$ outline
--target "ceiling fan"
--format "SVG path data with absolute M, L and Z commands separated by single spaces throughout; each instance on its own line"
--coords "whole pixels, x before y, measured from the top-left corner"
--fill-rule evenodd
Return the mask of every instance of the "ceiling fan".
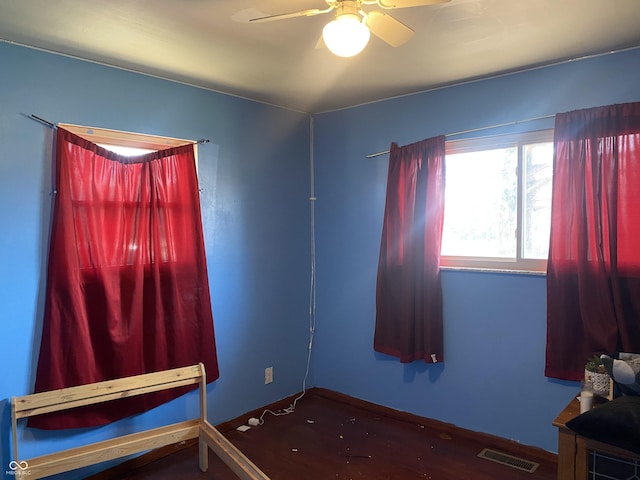
M 287 13 L 266 16 L 249 19 L 250 22 L 259 23 L 305 16 L 309 17 L 327 13 L 335 10 L 335 19 L 327 24 L 323 30 L 322 39 L 331 52 L 339 56 L 346 57 L 354 56 L 362 51 L 367 44 L 372 33 L 393 47 L 397 47 L 409 40 L 414 33 L 412 29 L 384 12 L 375 10 L 368 12 L 363 11 L 364 6 L 375 5 L 384 10 L 423 6 L 439 3 L 446 3 L 451 0 L 325 0 L 328 6 L 324 9 L 310 9 Z

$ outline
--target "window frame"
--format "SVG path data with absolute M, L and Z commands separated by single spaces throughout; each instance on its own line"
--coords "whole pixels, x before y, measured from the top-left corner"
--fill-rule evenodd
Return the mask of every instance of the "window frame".
M 441 255 L 440 266 L 444 269 L 485 270 L 508 273 L 513 272 L 523 273 L 546 274 L 547 264 L 547 259 L 535 259 L 523 258 L 523 194 L 525 183 L 525 177 L 520 173 L 524 172 L 523 146 L 538 143 L 552 143 L 554 130 L 550 129 L 532 131 L 446 141 L 445 150 L 445 167 L 446 165 L 446 155 L 517 146 L 518 147 L 516 172 L 517 176 L 516 233 L 516 259 L 507 258 Z
M 198 172 L 198 141 L 178 138 L 124 131 L 72 124 L 60 123 L 59 126 L 95 144 L 137 148 L 157 151 L 169 148 L 181 146 L 188 144 L 193 144 L 196 169 Z
M 158 150 L 190 144 L 197 144 L 197 141 L 184 139 L 117 130 L 70 124 L 60 123 L 59 126 L 81 137 L 94 143 L 101 143 L 113 145 L 147 149 Z
M 58 126 L 77 135 L 82 138 L 110 150 L 110 147 L 126 147 L 136 149 L 143 149 L 149 152 L 154 151 L 159 151 L 171 148 L 192 144 L 194 152 L 194 158 L 197 176 L 198 172 L 198 141 L 132 132 L 62 123 L 61 122 Z M 156 263 L 160 265 L 164 263 L 171 263 L 178 264 L 181 262 L 176 257 L 176 253 L 172 251 L 170 258 L 162 259 Z M 127 262 L 108 266 L 102 264 L 102 268 L 110 267 L 120 269 L 124 269 L 136 264 Z M 183 208 L 177 205 L 164 205 L 163 208 Z M 147 265 L 154 262 L 147 261 L 143 265 Z M 73 208 L 80 208 L 77 204 Z M 131 156 L 136 156 L 135 152 Z M 112 151 L 117 152 L 116 148 Z M 84 271 L 88 268 L 82 268 Z

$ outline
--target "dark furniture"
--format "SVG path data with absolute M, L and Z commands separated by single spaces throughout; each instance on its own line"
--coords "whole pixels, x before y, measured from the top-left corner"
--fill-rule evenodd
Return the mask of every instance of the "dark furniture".
M 566 423 L 580 414 L 580 405 L 577 398 L 573 398 L 553 422 L 554 426 L 558 428 L 558 480 L 579 480 L 613 478 L 640 478 L 640 455 L 636 454 L 625 449 L 620 448 L 579 435 L 566 427 Z M 631 470 L 633 474 L 625 477 L 626 473 L 622 474 L 611 473 L 611 470 Z M 607 460 L 598 462 L 598 459 L 605 459 Z

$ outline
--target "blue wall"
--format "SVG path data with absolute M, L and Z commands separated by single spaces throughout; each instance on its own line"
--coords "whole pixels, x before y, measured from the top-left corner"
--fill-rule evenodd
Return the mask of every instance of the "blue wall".
M 450 87 L 314 116 L 317 241 L 317 327 L 313 369 L 317 385 L 391 407 L 557 452 L 556 432 L 550 423 L 577 391 L 576 383 L 552 381 L 544 377 L 546 322 L 546 285 L 544 276 L 454 271 L 443 271 L 445 363 L 429 366 L 419 361 L 405 366 L 392 358 L 375 353 L 372 348 L 375 319 L 375 288 L 387 172 L 387 155 L 366 160 L 365 155 L 388 150 L 392 140 L 402 145 L 433 136 L 545 116 L 575 109 L 640 100 L 640 49 Z M 476 132 L 476 136 L 553 127 L 553 117 L 508 127 Z
M 195 139 L 210 138 L 199 150 L 204 228 L 221 374 L 221 378 L 209 387 L 209 418 L 215 424 L 300 391 L 307 355 L 309 262 L 309 119 L 307 115 L 158 79 L 0 42 L 0 217 L 3 229 L 0 239 L 0 364 L 5 366 L 0 384 L 0 470 L 4 475 L 9 461 L 9 397 L 32 392 L 41 321 L 51 200 L 51 148 L 53 131 L 28 117 L 34 113 L 48 120 Z M 375 312 L 375 282 L 387 169 L 386 155 L 367 160 L 364 155 L 388 149 L 393 140 L 402 145 L 432 136 L 542 116 L 579 108 L 640 100 L 640 50 L 633 50 L 322 114 L 314 117 L 317 255 L 317 328 L 311 377 L 306 385 L 325 387 L 377 403 L 555 451 L 558 446 L 551 421 L 577 390 L 576 383 L 551 381 L 543 376 L 545 332 L 545 276 L 451 271 L 443 272 L 446 362 L 429 366 L 421 362 L 405 365 L 372 351 Z M 190 394 L 144 415 L 91 431 L 52 433 L 30 431 L 25 434 L 23 455 L 30 456 L 195 415 L 198 400 Z M 551 128 L 551 118 L 475 134 Z M 264 369 L 274 366 L 274 384 L 263 385 Z
M 29 117 L 32 113 L 48 120 L 191 139 L 211 139 L 199 148 L 199 169 L 203 220 L 221 378 L 209 386 L 209 418 L 215 424 L 301 391 L 308 339 L 309 231 L 309 119 L 307 115 L 201 89 L 0 42 L 0 217 L 2 224 L 0 239 L 0 364 L 4 369 L 0 380 L 1 473 L 5 476 L 9 460 L 9 413 L 7 401 L 11 396 L 31 393 L 42 324 L 43 294 L 51 204 L 51 155 L 53 130 Z M 22 443 L 22 458 L 67 447 L 79 441 L 95 440 L 197 415 L 197 396 L 189 395 L 144 415 L 106 427 L 76 434 L 30 431 Z M 264 386 L 264 368 L 274 366 L 274 383 Z M 34 446 L 31 437 L 42 441 Z

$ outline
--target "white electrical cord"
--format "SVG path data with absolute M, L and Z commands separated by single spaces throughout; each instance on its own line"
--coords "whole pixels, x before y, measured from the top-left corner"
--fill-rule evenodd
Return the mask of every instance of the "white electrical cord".
M 309 304 L 309 334 L 308 353 L 305 373 L 302 384 L 302 391 L 300 395 L 296 397 L 290 406 L 277 412 L 268 409 L 264 411 L 258 420 L 259 425 L 264 424 L 264 416 L 268 413 L 274 416 L 281 416 L 290 414 L 294 412 L 298 401 L 303 398 L 306 392 L 306 384 L 309 374 L 316 323 L 315 311 L 316 307 L 316 257 L 315 234 L 315 191 L 313 141 L 313 117 L 310 117 L 310 223 L 310 268 L 311 272 L 310 279 Z

